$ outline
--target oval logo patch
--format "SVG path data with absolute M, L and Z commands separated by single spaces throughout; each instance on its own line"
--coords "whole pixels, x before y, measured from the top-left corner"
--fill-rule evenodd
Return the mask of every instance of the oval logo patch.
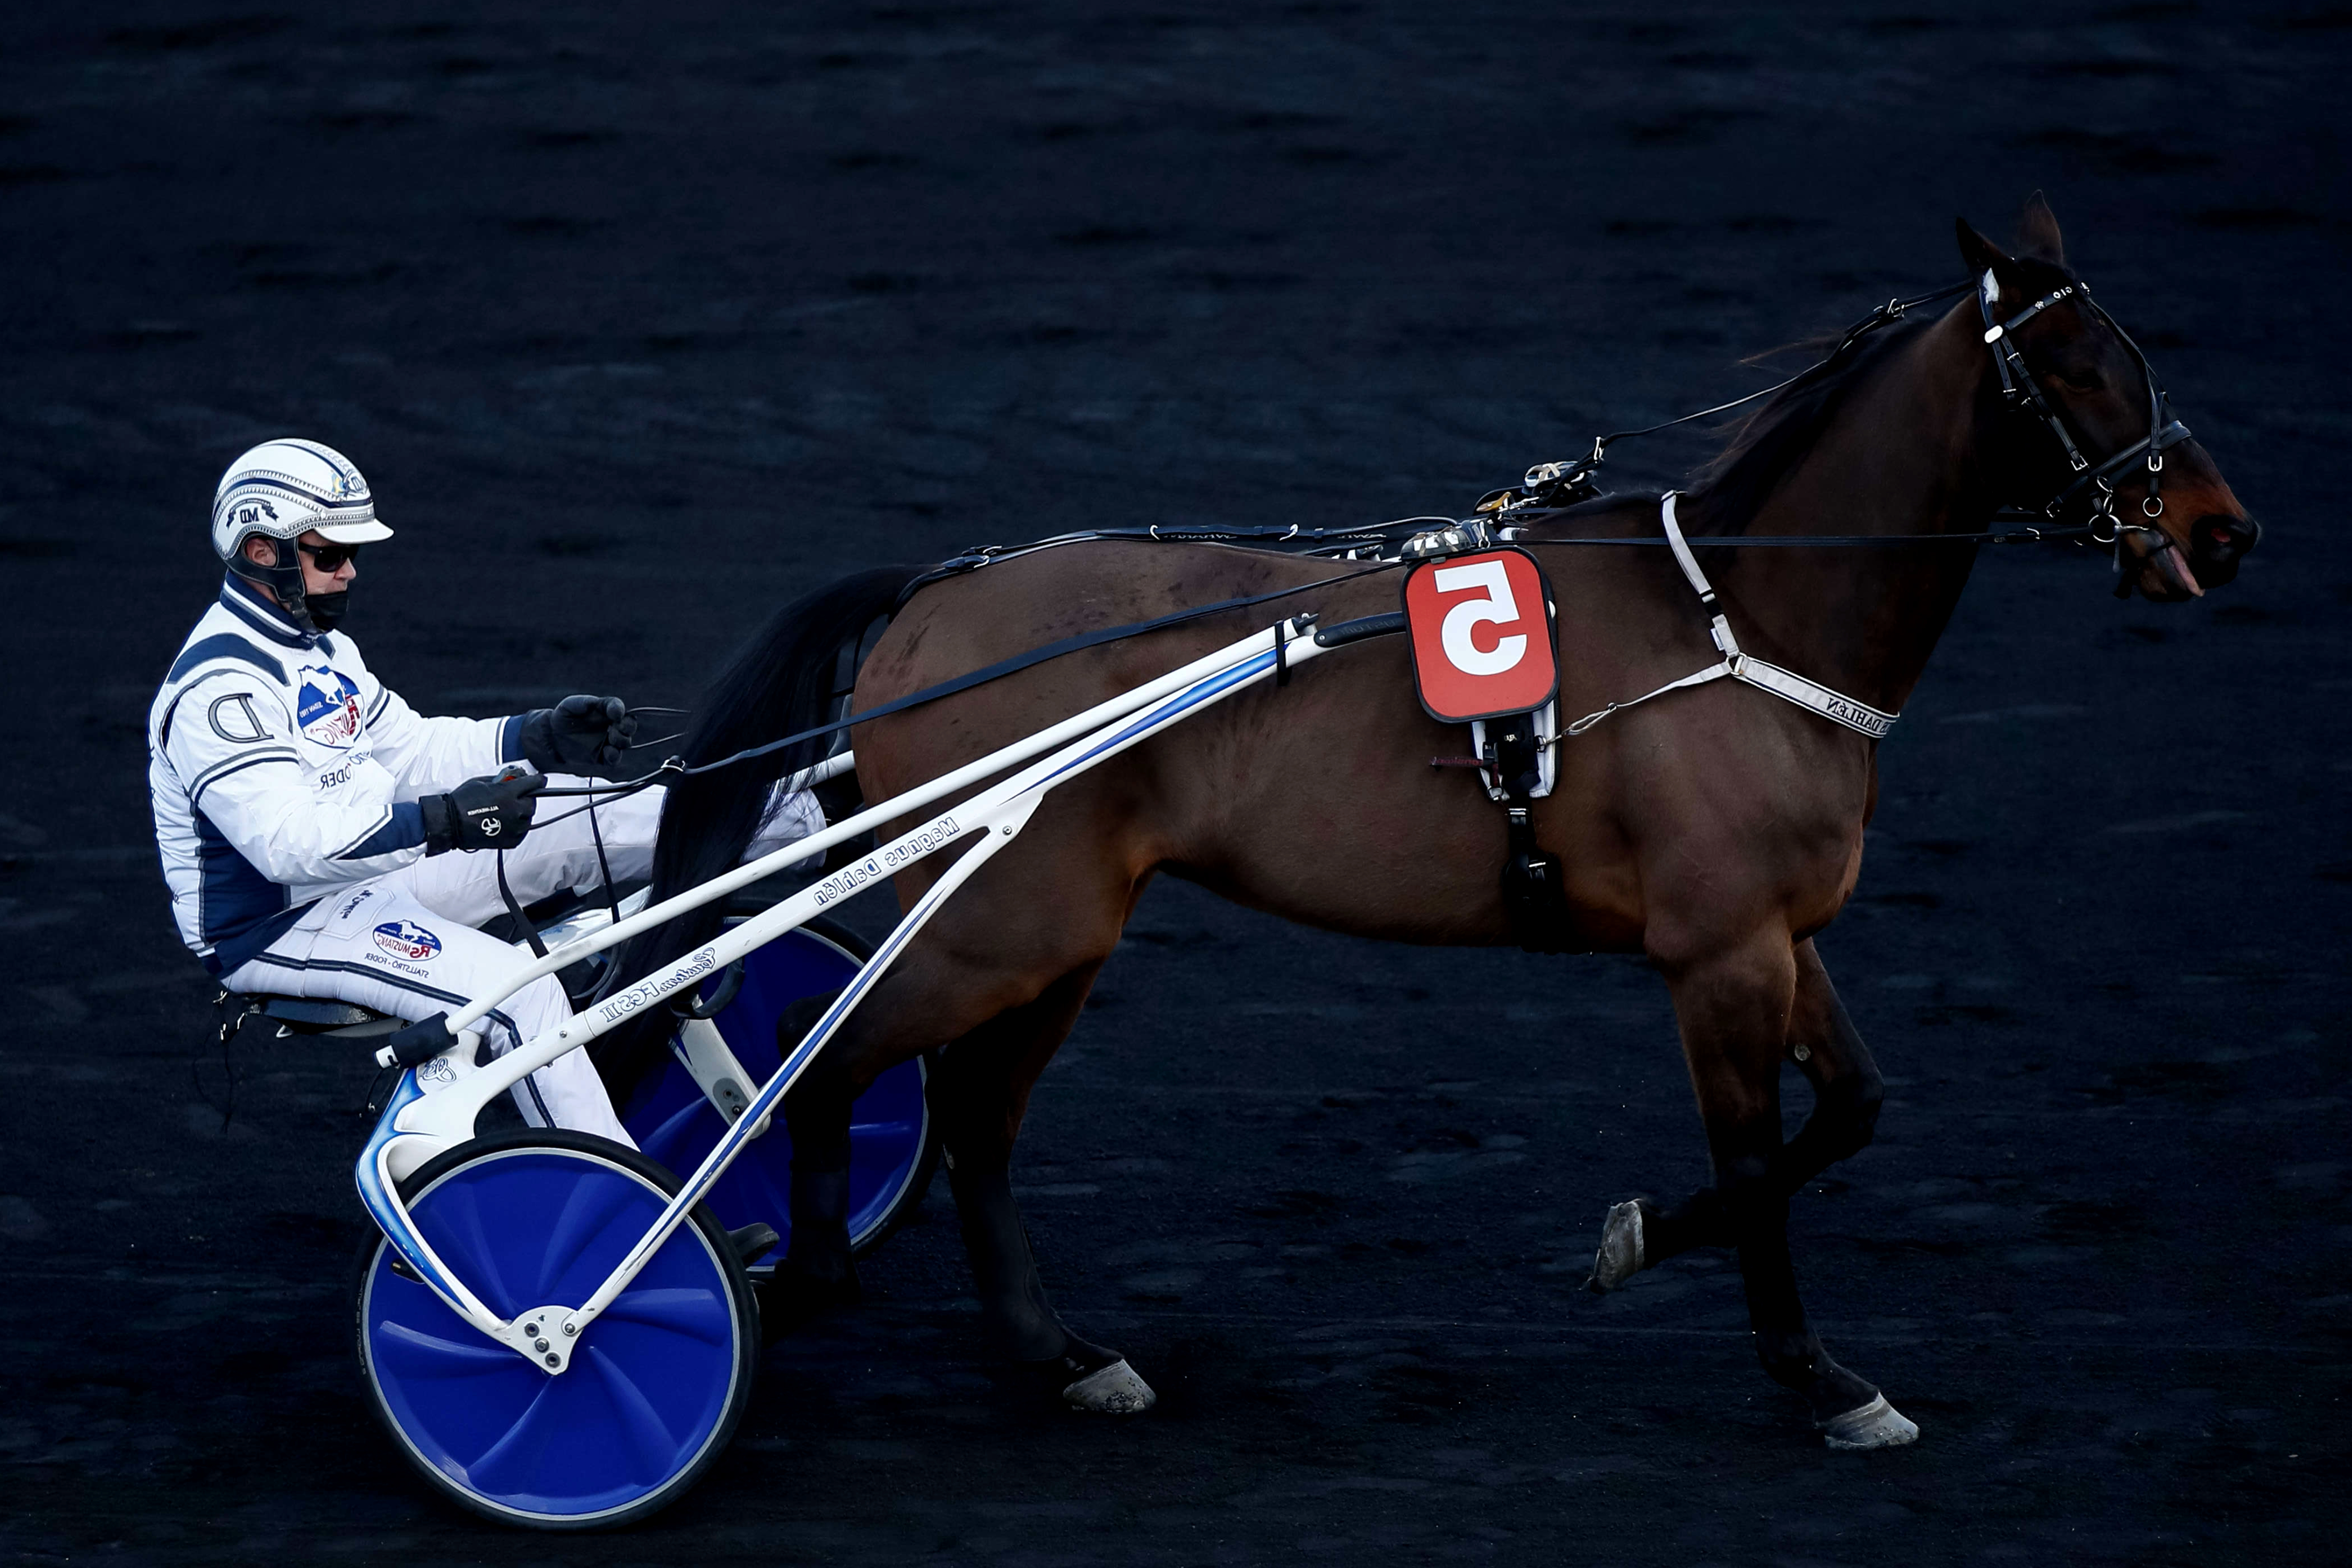
M 425 962 L 436 955 L 442 949 L 442 942 L 433 932 L 409 921 L 402 920 L 383 923 L 375 927 L 373 934 L 375 944 L 385 952 L 410 962 Z

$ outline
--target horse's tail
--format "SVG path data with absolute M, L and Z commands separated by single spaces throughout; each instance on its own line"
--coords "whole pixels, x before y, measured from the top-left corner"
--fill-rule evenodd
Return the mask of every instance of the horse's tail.
M 778 611 L 711 684 L 699 702 L 681 755 L 690 766 L 704 763 L 841 718 L 869 629 L 891 613 L 919 567 L 884 567 L 863 571 L 797 599 Z M 774 783 L 834 752 L 837 734 L 815 738 L 707 774 L 679 779 L 667 789 L 652 864 L 649 900 L 656 902 L 720 875 L 736 866 L 761 826 Z M 661 1058 L 671 1021 L 666 1008 L 656 1008 L 600 1039 L 591 1051 L 617 1103 Z M 618 953 L 616 984 L 625 984 L 711 939 L 720 928 L 724 910 L 715 901 L 631 939 Z

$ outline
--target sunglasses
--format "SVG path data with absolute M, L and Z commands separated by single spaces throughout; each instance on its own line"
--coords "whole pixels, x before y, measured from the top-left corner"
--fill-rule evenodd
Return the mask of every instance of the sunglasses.
M 297 542 L 297 549 L 310 556 L 316 568 L 322 573 L 331 574 L 340 570 L 346 563 L 355 561 L 361 546 L 357 544 L 328 544 L 315 547 Z

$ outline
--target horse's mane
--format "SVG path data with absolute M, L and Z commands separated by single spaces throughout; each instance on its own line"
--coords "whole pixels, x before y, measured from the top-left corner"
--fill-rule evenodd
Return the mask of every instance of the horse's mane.
M 1933 324 L 1933 317 L 1909 319 L 1870 335 L 1841 354 L 1814 368 L 1769 399 L 1735 426 L 1724 448 L 1696 474 L 1678 510 L 1696 526 L 1692 531 L 1717 534 L 1742 533 L 1783 481 L 1814 447 L 1857 388 L 1871 381 L 1899 347 Z M 1791 349 L 1822 353 L 1836 345 L 1834 336 L 1788 345 Z
M 1743 532 L 1790 472 L 1810 453 L 1853 394 L 1881 372 L 1897 350 L 1934 325 L 1938 317 L 1920 313 L 1874 332 L 1775 395 L 1735 427 L 1724 449 L 1696 474 L 1679 513 L 1696 524 L 1693 531 L 1717 534 Z M 2021 257 L 2011 263 L 2012 280 L 2022 282 L 2029 296 L 2074 279 L 2063 265 Z M 1839 339 L 1833 335 L 1788 346 L 1821 353 L 1833 347 Z

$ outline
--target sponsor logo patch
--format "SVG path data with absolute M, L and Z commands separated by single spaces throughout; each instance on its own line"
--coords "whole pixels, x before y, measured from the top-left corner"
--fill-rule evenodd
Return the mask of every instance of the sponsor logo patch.
M 347 750 L 358 737 L 362 723 L 356 685 L 332 667 L 300 667 L 297 721 L 306 738 L 335 750 Z
M 375 926 L 373 935 L 376 946 L 388 954 L 415 963 L 427 962 L 442 950 L 441 940 L 431 931 L 409 921 L 398 920 Z

